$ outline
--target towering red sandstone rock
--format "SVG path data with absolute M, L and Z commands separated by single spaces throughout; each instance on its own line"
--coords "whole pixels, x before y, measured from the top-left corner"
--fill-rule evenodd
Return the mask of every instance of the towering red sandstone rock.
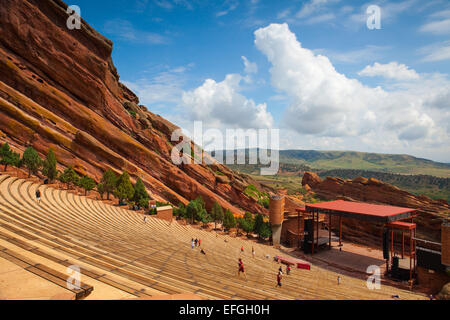
M 250 183 L 247 179 L 218 164 L 213 166 L 197 165 L 178 167 L 171 162 L 170 155 L 172 148 L 170 141 L 171 134 L 177 127 L 139 104 L 139 98 L 119 81 L 119 76 L 111 59 L 112 43 L 83 21 L 81 30 L 69 30 L 66 26 L 67 16 L 67 5 L 58 0 L 2 0 L 0 7 L 0 140 L 9 142 L 15 149 L 23 151 L 30 144 L 43 156 L 51 146 L 62 166 L 72 165 L 82 174 L 89 174 L 99 179 L 104 169 L 111 168 L 118 172 L 127 170 L 135 180 L 139 175 L 156 199 L 162 201 L 169 201 L 176 205 L 201 195 L 209 207 L 215 201 L 237 213 L 247 210 L 254 212 L 266 212 L 263 208 L 242 193 L 243 188 Z

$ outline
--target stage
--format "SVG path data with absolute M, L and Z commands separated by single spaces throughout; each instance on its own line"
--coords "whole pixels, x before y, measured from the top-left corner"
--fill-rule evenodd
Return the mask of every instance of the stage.
M 312 258 L 314 260 L 318 260 L 323 263 L 325 263 L 332 267 L 352 272 L 356 272 L 365 275 L 368 267 L 371 266 L 378 266 L 382 275 L 383 275 L 386 269 L 386 263 L 383 259 L 383 253 L 382 251 L 350 243 L 343 242 L 343 246 L 339 248 L 339 241 L 332 241 L 332 245 L 331 249 L 323 249 L 316 253 Z

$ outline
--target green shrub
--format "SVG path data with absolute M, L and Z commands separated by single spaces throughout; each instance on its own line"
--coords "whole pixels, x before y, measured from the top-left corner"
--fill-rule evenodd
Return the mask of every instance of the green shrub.
M 50 181 L 50 182 L 57 178 L 58 173 L 57 168 L 57 160 L 55 155 L 52 149 L 50 148 L 43 163 L 43 167 L 42 171 L 43 175 L 47 177 Z
M 103 199 L 103 194 L 105 193 L 105 189 L 104 184 L 98 184 L 96 190 L 97 188 L 97 192 L 100 194 L 102 201 Z
M 263 239 L 265 239 L 271 236 L 272 235 L 272 231 L 271 228 L 270 223 L 266 222 L 267 223 L 263 223 L 260 229 L 260 231 L 259 236 Z
M 132 183 L 131 183 L 129 174 L 125 171 L 124 171 L 122 175 L 118 178 L 117 183 L 117 185 L 114 193 L 117 198 L 119 199 L 119 203 L 123 203 L 123 200 L 131 201 L 134 195 L 134 189 Z
M 137 115 L 135 111 L 133 110 L 128 110 L 127 108 L 128 113 L 135 119 L 136 119 Z
M 6 171 L 8 165 L 15 166 L 19 166 L 20 159 L 20 155 L 17 153 L 13 152 L 10 148 L 9 144 L 6 142 L 1 146 L 0 151 L 1 164 L 4 165 L 4 171 Z
M 109 169 L 103 173 L 103 177 L 102 178 L 101 183 L 103 186 L 104 190 L 107 194 L 107 200 L 109 200 L 110 199 L 109 194 L 114 193 L 117 183 L 117 179 L 118 179 L 116 175 L 112 170 Z
M 228 209 L 227 209 L 224 214 L 224 219 L 223 223 L 224 227 L 226 230 L 230 230 L 230 229 L 235 227 L 236 225 L 236 221 L 234 216 L 230 210 Z
M 75 171 L 72 166 L 68 166 L 62 174 L 60 174 L 59 179 L 61 182 L 67 184 L 69 189 L 75 185 L 78 185 L 80 180 L 79 176 L 78 175 Z
M 91 178 L 87 176 L 84 176 L 84 177 L 80 179 L 80 187 L 82 187 L 85 191 L 85 195 L 87 195 L 88 191 L 94 190 L 93 189 L 97 186 L 96 185 L 95 181 Z
M 143 182 L 140 178 L 138 178 L 135 185 L 134 186 L 134 192 L 133 201 L 143 208 L 148 208 L 148 203 L 150 198 L 146 190 L 146 188 Z
M 222 222 L 224 218 L 224 215 L 223 210 L 219 203 L 216 201 L 215 201 L 212 207 L 211 213 L 210 215 L 212 219 L 215 223 L 215 230 L 217 227 L 217 222 Z
M 37 152 L 34 148 L 30 147 L 28 147 L 25 151 L 22 157 L 22 161 L 25 166 L 28 170 L 29 175 L 27 176 L 30 177 L 32 173 L 36 175 L 39 169 L 42 165 L 42 161 Z

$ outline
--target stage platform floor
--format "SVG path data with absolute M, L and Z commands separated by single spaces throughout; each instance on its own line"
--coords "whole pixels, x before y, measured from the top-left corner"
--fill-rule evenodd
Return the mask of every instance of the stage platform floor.
M 382 250 L 378 250 L 354 244 L 343 242 L 343 245 L 340 249 L 338 241 L 332 241 L 332 249 L 323 248 L 311 258 L 316 259 L 329 263 L 327 264 L 338 266 L 349 270 L 353 270 L 362 273 L 366 273 L 369 266 L 378 266 L 381 270 L 382 275 L 386 267 L 386 263 L 384 259 Z

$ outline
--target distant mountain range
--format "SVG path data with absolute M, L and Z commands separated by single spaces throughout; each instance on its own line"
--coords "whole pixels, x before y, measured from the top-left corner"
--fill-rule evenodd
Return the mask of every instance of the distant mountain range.
M 342 169 L 363 170 L 390 173 L 417 175 L 429 175 L 439 177 L 450 178 L 450 163 L 441 163 L 408 155 L 369 153 L 350 151 L 327 151 L 305 150 L 279 150 L 280 164 L 298 166 L 304 169 L 308 167 L 317 170 L 327 170 Z M 253 167 L 260 167 L 260 165 L 246 166 L 248 170 Z
M 271 177 L 264 176 L 259 177 L 261 167 L 268 167 L 260 164 L 252 165 L 248 164 L 242 165 L 226 165 L 231 169 L 248 174 L 254 178 L 278 187 L 282 186 L 293 190 L 299 188 L 304 171 L 314 171 L 323 178 L 329 177 L 337 177 L 345 179 L 353 179 L 360 176 L 368 178 L 372 177 L 393 185 L 417 195 L 423 194 L 435 199 L 444 199 L 450 202 L 450 164 L 437 162 L 408 155 L 366 153 L 350 151 L 326 151 L 304 150 L 280 150 L 279 155 L 280 162 L 278 175 Z M 248 159 L 248 149 L 245 155 Z

